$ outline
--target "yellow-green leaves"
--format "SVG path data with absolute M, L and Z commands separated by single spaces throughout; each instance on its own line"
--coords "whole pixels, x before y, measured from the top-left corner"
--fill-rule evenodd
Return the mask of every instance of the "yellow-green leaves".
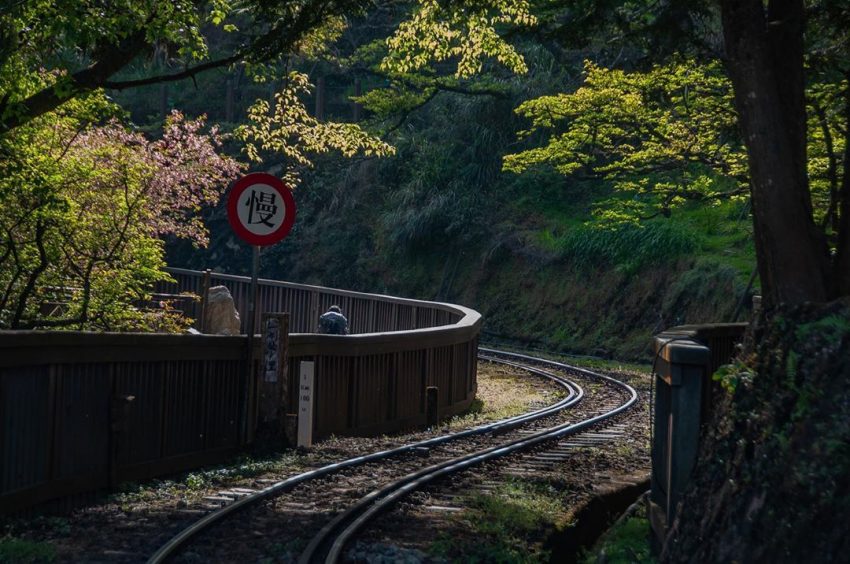
M 505 26 L 533 26 L 537 20 L 530 12 L 527 0 L 484 0 L 473 3 L 451 3 L 445 6 L 436 0 L 420 0 L 418 8 L 412 17 L 401 24 L 395 34 L 387 40 L 389 53 L 381 65 L 384 72 L 405 73 L 421 70 L 431 63 L 454 59 L 458 60 L 455 75 L 459 78 L 466 78 L 480 72 L 485 58 L 493 58 L 512 71 L 518 73 L 527 73 L 527 67 L 521 55 L 498 34 L 497 28 Z
M 680 60 L 642 72 L 628 72 L 600 67 L 590 62 L 585 63 L 585 83 L 573 93 L 546 96 L 524 102 L 515 111 L 530 120 L 530 129 L 518 132 L 521 138 L 540 132 L 548 133 L 547 144 L 504 157 L 503 170 L 519 173 L 536 165 L 549 165 L 565 175 L 579 173 L 609 180 L 618 192 L 617 197 L 598 204 L 594 215 L 612 223 L 635 222 L 642 217 L 665 214 L 691 200 L 711 201 L 744 192 L 747 186 L 747 164 L 745 151 L 737 132 L 737 117 L 733 109 L 731 86 L 718 62 L 705 65 L 689 60 Z
M 340 38 L 347 27 L 347 22 L 344 17 L 335 16 L 327 18 L 322 24 L 311 30 L 298 42 L 296 49 L 303 56 L 310 58 L 328 57 L 330 53 L 329 47 Z
M 212 0 L 210 3 L 210 11 L 208 19 L 212 24 L 218 26 L 222 24 L 230 13 L 231 9 L 230 0 Z
M 281 91 L 275 95 L 275 106 L 273 110 L 266 100 L 258 100 L 249 110 L 249 124 L 239 127 L 235 132 L 236 137 L 244 142 L 244 152 L 251 161 L 262 162 L 261 152 L 272 152 L 284 155 L 286 169 L 283 175 L 283 180 L 294 187 L 300 182 L 299 169 L 313 166 L 308 153 L 323 153 L 338 149 L 346 158 L 361 154 L 368 156 L 385 156 L 396 152 L 393 147 L 363 130 L 359 125 L 351 123 L 321 122 L 308 113 L 298 96 L 309 92 L 311 88 L 307 75 L 293 71 L 288 77 Z

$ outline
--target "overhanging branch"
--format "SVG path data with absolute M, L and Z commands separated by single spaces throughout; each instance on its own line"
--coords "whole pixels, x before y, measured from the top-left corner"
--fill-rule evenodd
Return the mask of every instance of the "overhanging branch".
M 200 64 L 176 73 L 153 76 L 142 79 L 119 81 L 107 81 L 102 84 L 103 88 L 118 90 L 160 83 L 171 82 L 193 77 L 202 72 L 216 68 L 229 65 L 237 62 L 244 58 L 245 54 L 241 52 L 230 56 Z

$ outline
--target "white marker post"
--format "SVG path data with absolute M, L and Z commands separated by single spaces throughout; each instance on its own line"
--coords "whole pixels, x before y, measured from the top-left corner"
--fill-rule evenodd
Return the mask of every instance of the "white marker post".
M 313 408 L 313 399 L 315 364 L 313 361 L 300 361 L 300 367 L 299 402 L 298 423 L 297 446 L 308 448 L 312 446 Z

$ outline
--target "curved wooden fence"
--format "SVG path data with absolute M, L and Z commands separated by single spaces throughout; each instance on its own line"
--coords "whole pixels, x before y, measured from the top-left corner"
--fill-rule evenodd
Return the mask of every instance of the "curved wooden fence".
M 247 336 L 184 335 L 11 331 L 0 333 L 0 513 L 15 511 L 45 501 L 222 461 L 252 442 L 256 433 L 260 378 L 247 372 Z M 333 434 L 372 435 L 426 423 L 426 388 L 436 386 L 440 418 L 466 410 L 476 392 L 476 359 L 481 318 L 478 312 L 459 306 L 264 280 L 260 285 L 259 312 L 291 312 L 288 388 L 283 412 L 296 413 L 298 363 L 307 360 L 315 362 L 313 436 L 317 439 Z M 247 278 L 174 269 L 176 282 L 157 289 L 162 292 L 203 291 L 204 284 L 226 284 L 244 312 L 249 282 Z M 355 334 L 344 336 L 311 334 L 320 313 L 333 303 L 344 308 Z M 201 304 L 190 301 L 189 315 L 200 315 Z
M 480 314 L 463 306 L 393 297 L 270 280 L 259 280 L 257 312 L 290 312 L 289 377 L 285 399 L 286 411 L 293 414 L 297 411 L 298 365 L 301 360 L 314 361 L 316 378 L 314 422 L 314 438 L 322 438 L 332 434 L 371 435 L 424 424 L 426 420 L 426 388 L 437 387 L 440 417 L 449 416 L 465 410 L 474 398 L 477 384 L 476 377 L 478 338 L 481 322 Z M 171 293 L 192 292 L 202 296 L 206 288 L 217 285 L 227 285 L 240 312 L 247 311 L 250 278 L 181 269 L 168 269 L 177 282 L 161 286 L 160 290 Z M 320 314 L 334 304 L 339 305 L 349 320 L 352 334 L 344 336 L 314 334 Z M 189 316 L 201 317 L 202 302 L 195 302 Z M 259 314 L 254 329 L 259 332 Z M 247 322 L 243 314 L 242 325 L 245 330 Z
M 339 305 L 349 320 L 352 334 L 392 332 L 453 325 L 462 322 L 468 324 L 480 319 L 479 314 L 467 308 L 449 304 L 416 300 L 265 279 L 259 279 L 257 312 L 287 312 L 291 314 L 290 329 L 291 333 L 311 333 L 316 330 L 319 317 L 332 305 Z M 241 315 L 242 332 L 247 333 L 247 316 L 250 278 L 207 271 L 205 272 L 174 268 L 167 268 L 176 282 L 159 284 L 156 291 L 167 294 L 192 293 L 200 297 L 204 295 L 206 288 L 219 285 L 227 286 Z M 202 301 L 184 302 L 185 313 L 194 319 L 202 318 Z M 260 320 L 258 315 L 253 329 L 255 333 L 260 331 Z M 459 327 L 451 327 L 448 331 L 456 331 Z

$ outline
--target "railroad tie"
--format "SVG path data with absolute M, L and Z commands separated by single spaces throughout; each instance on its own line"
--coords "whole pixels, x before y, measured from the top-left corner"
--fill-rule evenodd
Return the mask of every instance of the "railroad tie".
M 218 496 L 207 496 L 203 497 L 203 500 L 208 502 L 212 505 L 218 505 L 219 507 L 228 505 L 234 502 L 234 498 L 222 496 Z

